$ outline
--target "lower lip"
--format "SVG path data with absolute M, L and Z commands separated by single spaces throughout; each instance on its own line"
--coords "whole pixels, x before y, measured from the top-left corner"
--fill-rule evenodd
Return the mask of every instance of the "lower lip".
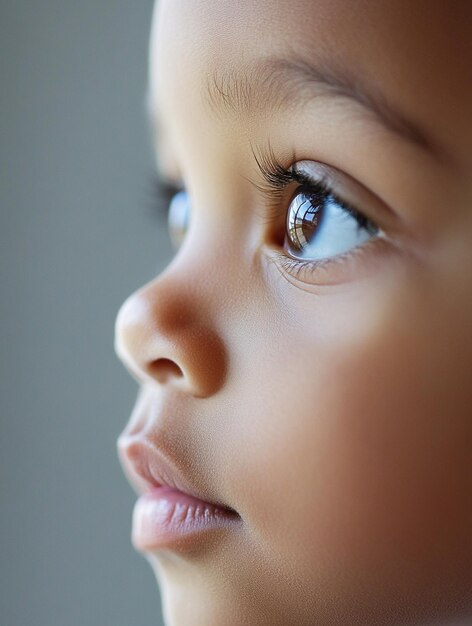
M 136 503 L 133 515 L 132 541 L 135 548 L 141 551 L 155 550 L 161 548 L 182 548 L 196 543 L 205 535 L 216 530 L 228 529 L 241 520 L 238 514 L 200 500 L 169 487 L 162 486 L 156 488 L 140 497 Z

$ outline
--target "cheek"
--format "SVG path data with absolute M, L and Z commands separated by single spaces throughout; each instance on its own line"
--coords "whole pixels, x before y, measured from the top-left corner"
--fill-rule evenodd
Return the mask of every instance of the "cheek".
M 438 570 L 451 580 L 466 568 L 471 572 L 472 484 L 470 396 L 463 379 L 464 347 L 450 334 L 439 341 L 435 322 L 409 292 L 381 296 L 382 307 L 371 305 L 369 318 L 356 314 L 354 305 L 345 323 L 331 316 L 315 316 L 320 325 L 315 333 L 309 323 L 299 323 L 281 333 L 271 329 L 272 341 L 262 331 L 253 346 L 254 359 L 243 382 L 248 403 L 242 408 L 240 437 L 244 468 L 237 466 L 246 481 L 242 501 L 258 542 L 284 562 L 296 562 L 311 582 L 346 579 L 346 585 L 391 585 L 406 593 L 402 586 L 416 584 L 426 594 Z M 470 372 L 472 349 L 465 348 Z

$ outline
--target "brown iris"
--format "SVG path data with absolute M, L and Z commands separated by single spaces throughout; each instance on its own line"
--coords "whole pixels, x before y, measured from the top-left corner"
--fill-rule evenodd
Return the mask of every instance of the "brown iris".
M 312 240 L 320 224 L 322 217 L 322 209 L 327 196 L 322 193 L 313 193 L 299 192 L 292 201 L 288 212 L 286 225 L 288 241 L 292 253 L 301 253 Z

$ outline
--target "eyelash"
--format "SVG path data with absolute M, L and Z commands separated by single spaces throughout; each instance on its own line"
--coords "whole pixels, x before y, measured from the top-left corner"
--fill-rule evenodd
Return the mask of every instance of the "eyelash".
M 376 225 L 357 209 L 340 198 L 333 191 L 328 181 L 322 177 L 318 180 L 314 180 L 304 173 L 293 169 L 288 169 L 279 161 L 274 153 L 270 149 L 266 152 L 260 152 L 259 156 L 253 151 L 254 157 L 264 181 L 263 183 L 252 182 L 269 201 L 267 223 L 276 222 L 280 219 L 281 203 L 287 204 L 286 191 L 290 185 L 298 184 L 288 203 L 292 201 L 298 193 L 302 193 L 317 200 L 331 198 L 355 219 L 359 229 L 378 230 Z M 275 256 L 276 262 L 286 274 L 293 277 L 301 282 L 311 283 L 320 281 L 325 284 L 336 282 L 344 277 L 346 263 L 354 258 L 358 263 L 362 263 L 372 245 L 373 240 L 354 249 L 330 258 L 315 260 L 303 260 L 293 257 L 284 249 L 277 251 Z M 326 272 L 326 277 L 322 276 L 322 272 Z M 357 263 L 356 268 L 361 269 Z M 288 210 L 288 205 L 283 207 Z M 351 271 L 356 271 L 352 266 Z
M 272 151 L 268 150 L 267 152 L 261 152 L 258 156 L 253 152 L 258 168 L 264 180 L 263 184 L 252 181 L 255 186 L 260 190 L 269 201 L 270 218 L 280 214 L 280 203 L 283 199 L 287 188 L 295 182 L 298 186 L 293 197 L 302 190 L 308 196 L 325 199 L 330 196 L 348 213 L 357 221 L 359 228 L 368 228 L 374 224 L 353 206 L 345 202 L 335 194 L 326 179 L 321 178 L 315 181 L 307 175 L 294 169 L 288 169 L 283 166 Z

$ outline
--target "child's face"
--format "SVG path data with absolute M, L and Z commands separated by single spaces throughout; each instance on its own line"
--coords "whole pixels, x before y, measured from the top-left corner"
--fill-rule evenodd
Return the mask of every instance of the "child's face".
M 243 522 L 210 538 L 171 549 L 146 550 L 159 578 L 168 625 L 268 625 L 450 623 L 472 613 L 472 94 L 471 3 L 423 0 L 370 1 L 330 0 L 160 0 L 156 11 L 151 46 L 150 94 L 163 174 L 183 182 L 191 207 L 191 222 L 183 244 L 169 268 L 125 301 L 117 320 L 117 350 L 143 386 L 137 408 L 119 443 L 124 458 L 132 441 L 144 441 L 172 460 L 201 492 L 237 511 Z M 256 161 L 271 168 L 273 159 L 289 171 L 263 177 Z

